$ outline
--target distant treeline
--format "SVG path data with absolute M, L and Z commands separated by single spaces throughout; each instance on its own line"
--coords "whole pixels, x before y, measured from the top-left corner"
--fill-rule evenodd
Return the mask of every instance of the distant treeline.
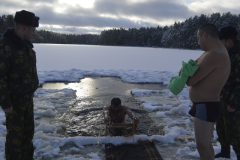
M 140 29 L 132 28 L 127 29 L 123 28 L 117 29 L 116 28 L 102 31 L 100 35 L 92 34 L 84 34 L 80 35 L 74 34 L 62 34 L 44 30 L 37 30 L 33 42 L 38 43 L 45 43 L 68 44 L 83 44 L 100 45 L 123 46 L 133 46 L 156 47 L 172 48 L 193 49 L 199 49 L 197 41 L 197 31 L 200 26 L 205 23 L 212 23 L 219 27 L 230 25 L 236 26 L 240 30 L 240 14 L 238 15 L 232 14 L 230 12 L 222 14 L 218 13 L 214 13 L 210 15 L 206 15 L 202 14 L 199 16 L 191 17 L 183 22 L 175 22 L 172 26 L 156 27 L 141 27 Z M 0 18 L 0 38 L 8 27 L 14 27 L 13 15 L 3 15 Z
M 75 34 L 62 34 L 50 31 L 44 30 L 36 30 L 34 38 L 33 37 L 32 42 L 37 43 L 45 43 L 64 44 L 85 44 L 98 45 L 99 43 L 99 35 L 93 34 L 83 34 L 79 35 Z M 13 22 L 14 16 L 12 15 L 4 15 L 0 16 L 0 37 L 2 37 L 2 35 L 8 27 L 13 27 L 15 26 L 14 21 Z

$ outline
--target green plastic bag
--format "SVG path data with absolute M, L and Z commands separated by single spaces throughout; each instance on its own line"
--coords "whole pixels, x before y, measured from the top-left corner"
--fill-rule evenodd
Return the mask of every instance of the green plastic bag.
M 197 63 L 191 59 L 187 63 L 183 61 L 182 62 L 181 75 L 176 77 L 172 77 L 168 86 L 169 90 L 175 95 L 178 95 L 183 89 L 185 85 L 188 80 L 189 77 L 193 76 L 198 69 L 199 67 Z

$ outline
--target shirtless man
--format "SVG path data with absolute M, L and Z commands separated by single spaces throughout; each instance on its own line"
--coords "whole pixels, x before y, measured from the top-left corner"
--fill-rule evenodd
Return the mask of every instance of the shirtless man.
M 221 43 L 219 39 L 218 30 L 215 25 L 211 24 L 203 24 L 199 29 L 197 33 L 198 43 L 203 51 L 205 51 L 196 61 L 199 66 L 198 70 L 193 76 L 188 78 L 187 84 L 190 88 L 189 93 L 190 98 L 193 103 L 192 109 L 188 112 L 194 117 L 194 127 L 197 149 L 200 155 L 200 160 L 213 160 L 215 155 L 211 140 L 213 136 L 214 124 L 219 117 L 221 113 L 220 93 L 229 76 L 230 70 L 230 61 L 227 50 Z
M 125 123 L 125 119 L 126 113 L 132 120 L 136 120 L 136 124 L 140 123 L 139 122 L 139 118 L 133 113 L 132 112 L 129 107 L 121 105 L 121 100 L 118 98 L 113 98 L 111 101 L 111 105 L 109 106 L 105 106 L 103 109 L 104 123 L 107 124 L 110 122 L 113 123 Z M 112 132 L 121 132 L 121 130 L 117 129 L 113 131 Z M 120 134 L 122 133 L 118 133 Z

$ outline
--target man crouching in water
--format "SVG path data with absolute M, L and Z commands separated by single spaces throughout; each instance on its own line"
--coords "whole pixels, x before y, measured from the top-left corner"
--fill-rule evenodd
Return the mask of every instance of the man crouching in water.
M 205 51 L 196 61 L 199 66 L 198 70 L 193 76 L 188 79 L 187 84 L 190 88 L 189 93 L 190 98 L 194 105 L 188 113 L 194 117 L 194 127 L 197 149 L 200 155 L 200 160 L 214 160 L 215 153 L 212 145 L 211 140 L 213 136 L 214 124 L 220 116 L 221 112 L 220 93 L 228 78 L 230 73 L 230 61 L 227 50 L 225 48 L 221 43 L 219 39 L 218 29 L 215 25 L 207 23 L 201 26 L 198 31 L 197 35 L 198 43 L 203 51 Z
M 139 118 L 133 113 L 132 112 L 129 107 L 121 105 L 121 100 L 118 98 L 113 98 L 111 101 L 111 105 L 109 106 L 105 106 L 103 109 L 104 123 L 107 124 L 110 122 L 113 123 L 125 123 L 125 118 L 126 114 L 133 120 L 135 120 L 137 125 L 139 122 Z M 123 132 L 121 128 L 115 128 L 111 130 L 108 131 L 114 136 L 117 136 L 122 135 L 122 131 Z

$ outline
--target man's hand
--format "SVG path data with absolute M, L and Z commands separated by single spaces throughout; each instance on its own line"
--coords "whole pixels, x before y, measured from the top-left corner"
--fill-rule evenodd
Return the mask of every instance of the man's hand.
M 199 59 L 199 58 L 194 61 L 197 63 L 198 63 Z M 182 75 L 181 74 L 181 71 L 180 69 L 178 76 Z
M 4 109 L 2 110 L 6 113 L 12 113 L 13 109 L 13 107 L 9 107 L 11 108 Z
M 107 124 L 108 124 L 111 119 L 109 116 L 105 116 L 107 117 L 104 117 L 104 123 Z
M 139 124 L 139 119 L 136 115 L 134 118 L 133 116 L 133 120 L 135 120 L 136 124 Z
M 234 109 L 228 105 L 227 107 L 227 111 L 232 112 L 234 112 L 236 110 Z

